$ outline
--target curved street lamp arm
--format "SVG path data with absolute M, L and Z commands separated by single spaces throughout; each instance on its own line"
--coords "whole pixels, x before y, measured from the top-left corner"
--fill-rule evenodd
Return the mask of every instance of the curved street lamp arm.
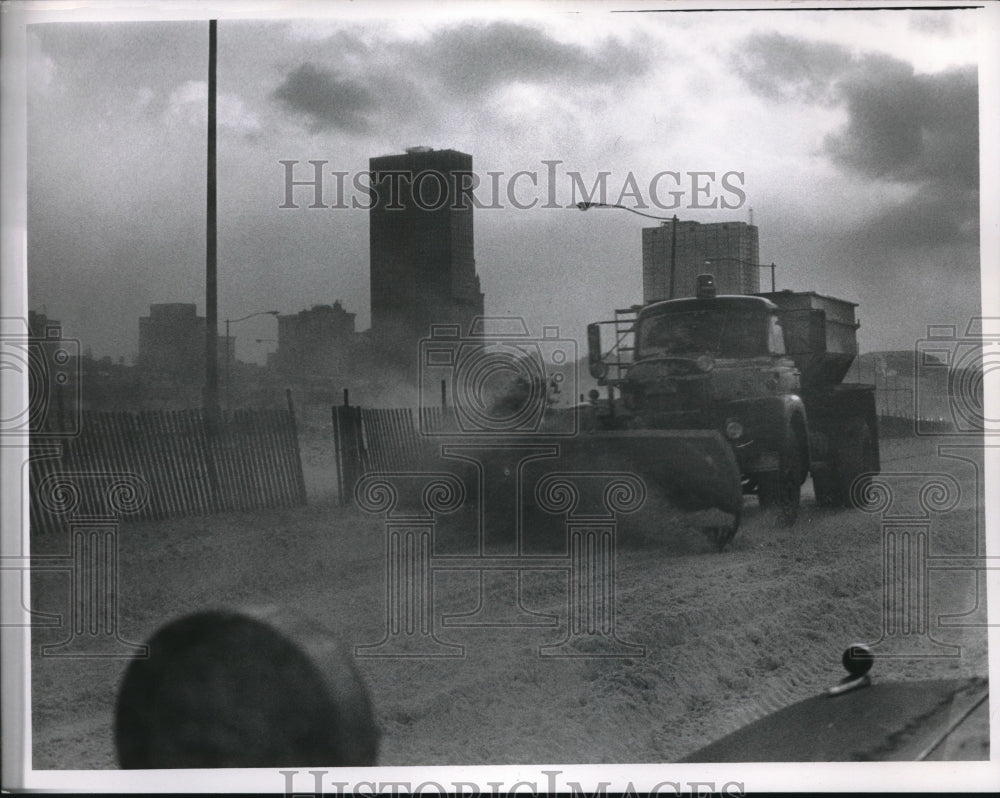
M 581 211 L 585 211 L 592 207 L 600 207 L 621 209 L 637 215 L 656 220 L 663 221 L 674 221 L 677 217 L 662 217 L 648 214 L 620 204 L 612 204 L 597 202 L 578 202 L 575 207 Z
M 261 311 L 249 314 L 243 317 L 236 319 L 227 319 L 226 321 L 230 324 L 243 321 L 257 316 L 266 315 L 270 315 L 275 316 L 279 315 L 279 311 L 273 310 L 268 311 Z

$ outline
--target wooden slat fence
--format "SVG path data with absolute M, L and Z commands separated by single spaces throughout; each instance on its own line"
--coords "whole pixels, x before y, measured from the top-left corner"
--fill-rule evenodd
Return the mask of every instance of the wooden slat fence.
M 38 490 L 52 474 L 94 475 L 116 473 L 138 474 L 150 487 L 148 502 L 133 518 L 154 519 L 306 504 L 306 495 L 294 411 L 289 408 L 222 411 L 215 433 L 209 433 L 201 410 L 82 413 L 80 435 L 61 441 L 57 450 L 39 448 L 39 456 L 31 458 L 28 467 L 31 484 L 31 520 L 36 529 L 56 528 L 65 521 L 49 510 L 53 501 L 45 501 Z M 80 513 L 100 515 L 105 498 L 96 494 L 99 482 L 77 476 L 78 490 L 94 493 L 82 496 Z
M 347 406 L 333 406 L 333 423 L 337 470 L 338 492 L 341 504 L 350 504 L 353 499 L 353 489 L 359 478 L 368 472 L 398 470 L 414 466 L 434 451 L 437 444 L 433 433 L 454 432 L 457 428 L 454 413 L 450 408 L 366 408 Z

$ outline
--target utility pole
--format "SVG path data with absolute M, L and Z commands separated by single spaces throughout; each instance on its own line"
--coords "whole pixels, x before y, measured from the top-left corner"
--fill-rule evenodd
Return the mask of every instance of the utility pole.
M 206 334 L 205 347 L 206 365 L 204 395 L 204 410 L 206 419 L 213 423 L 218 419 L 219 411 L 218 361 L 217 280 L 216 156 L 216 76 L 217 20 L 209 20 L 208 106 L 207 189 L 206 264 Z
M 674 299 L 675 281 L 676 243 L 677 241 L 677 227 L 678 217 L 674 215 L 671 222 L 672 230 L 670 268 L 669 292 L 668 299 Z

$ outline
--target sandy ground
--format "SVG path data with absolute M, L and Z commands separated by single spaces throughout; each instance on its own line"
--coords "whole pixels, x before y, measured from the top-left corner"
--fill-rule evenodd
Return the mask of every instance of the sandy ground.
M 807 481 L 800 520 L 792 529 L 779 528 L 748 498 L 743 526 L 728 551 L 716 554 L 696 529 L 686 528 L 654 502 L 618 525 L 616 637 L 645 650 L 624 658 L 539 657 L 539 648 L 567 638 L 566 576 L 556 570 L 525 573 L 521 584 L 523 608 L 557 618 L 557 627 L 443 627 L 442 617 L 474 609 L 480 588 L 475 571 L 441 571 L 435 578 L 434 629 L 440 641 L 465 648 L 460 658 L 359 658 L 359 666 L 372 691 L 383 735 L 380 759 L 382 765 L 670 762 L 764 714 L 816 693 L 841 678 L 840 653 L 850 642 L 878 642 L 883 631 L 882 515 L 815 507 Z M 330 440 L 323 434 L 308 434 L 302 445 L 310 501 L 307 507 L 156 522 L 123 523 L 120 532 L 119 635 L 126 641 L 144 641 L 166 620 L 203 608 L 282 604 L 297 608 L 339 633 L 350 647 L 381 642 L 386 630 L 384 519 L 336 503 Z M 115 696 L 127 659 L 39 657 L 39 646 L 67 638 L 67 627 L 35 630 L 32 665 L 34 767 L 41 769 L 96 769 L 116 767 L 111 731 Z M 930 516 L 930 554 L 970 554 L 976 551 L 975 465 L 937 455 L 935 440 L 884 441 L 882 467 L 896 494 L 887 513 L 916 512 L 922 471 L 948 473 L 963 490 L 954 506 Z M 934 650 L 949 657 L 880 659 L 872 674 L 878 679 L 914 679 L 987 674 L 985 629 L 967 625 L 941 627 L 937 615 L 973 611 L 977 595 L 972 571 L 932 573 L 929 590 Z M 37 610 L 66 613 L 68 584 L 65 574 L 37 574 L 32 583 L 32 604 Z M 35 553 L 67 551 L 66 540 L 35 540 Z M 483 594 L 487 605 L 500 601 L 505 586 L 488 581 Z M 877 645 L 876 654 L 892 654 L 892 639 Z

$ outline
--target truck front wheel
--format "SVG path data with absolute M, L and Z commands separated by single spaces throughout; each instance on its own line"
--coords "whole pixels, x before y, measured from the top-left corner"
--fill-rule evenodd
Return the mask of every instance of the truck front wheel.
M 778 470 L 758 475 L 758 497 L 761 508 L 775 509 L 778 523 L 783 526 L 792 526 L 797 518 L 799 508 L 802 477 L 801 451 L 794 433 L 789 433 L 779 453 Z

